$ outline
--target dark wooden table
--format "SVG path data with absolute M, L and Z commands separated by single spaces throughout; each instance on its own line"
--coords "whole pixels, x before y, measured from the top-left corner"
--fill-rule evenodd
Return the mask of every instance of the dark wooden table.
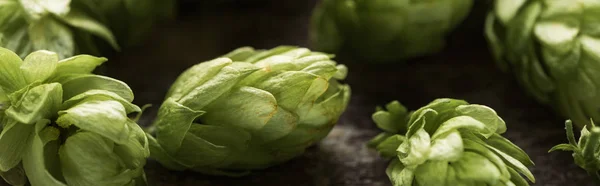
M 336 185 L 361 186 L 390 186 L 385 170 L 388 161 L 381 158 L 373 151 L 365 147 L 365 142 L 379 132 L 370 119 L 376 105 L 381 105 L 397 99 L 411 109 L 417 109 L 436 98 L 445 97 L 464 99 L 472 103 L 483 104 L 494 108 L 507 123 L 508 131 L 505 136 L 524 149 L 537 165 L 532 170 L 537 180 L 536 185 L 575 185 L 579 186 L 592 185 L 585 172 L 574 165 L 571 155 L 565 152 L 546 153 L 552 146 L 566 141 L 563 120 L 546 107 L 537 103 L 522 91 L 510 74 L 502 73 L 495 67 L 487 48 L 482 29 L 486 8 L 483 1 L 478 1 L 471 15 L 449 38 L 447 49 L 440 54 L 403 63 L 374 65 L 355 60 L 346 56 L 339 56 L 335 60 L 348 66 L 350 71 L 346 82 L 352 86 L 353 94 L 351 104 L 337 126 L 325 140 L 310 149 L 302 156 L 287 163 L 241 178 L 210 177 L 191 172 L 169 171 L 151 160 L 145 169 L 151 185 L 245 186 L 332 186 Z M 197 63 L 208 60 L 241 46 L 252 46 L 256 48 L 270 48 L 279 45 L 290 45 L 309 46 L 307 32 L 311 10 L 317 0 L 277 1 L 256 0 L 262 3 L 233 3 L 211 4 L 204 0 L 182 0 L 180 16 L 175 21 L 161 25 L 143 46 L 126 50 L 121 54 L 111 57 L 106 68 L 107 75 L 126 81 L 136 93 L 135 103 L 140 105 L 151 103 L 155 105 L 141 124 L 148 124 L 154 115 L 168 88 L 180 72 Z

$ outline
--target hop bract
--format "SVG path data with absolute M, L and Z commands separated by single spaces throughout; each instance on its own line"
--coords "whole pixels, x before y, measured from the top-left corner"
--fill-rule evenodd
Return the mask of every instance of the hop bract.
M 368 145 L 378 151 L 381 155 L 392 159 L 386 172 L 394 186 L 430 185 L 441 186 L 468 185 L 492 185 L 523 186 L 530 185 L 522 176 L 535 183 L 534 177 L 527 167 L 534 164 L 525 152 L 508 140 L 500 135 L 506 131 L 506 125 L 493 109 L 482 105 L 470 104 L 462 100 L 448 99 L 438 99 L 425 106 L 413 112 L 408 112 L 406 108 L 398 102 L 393 102 L 387 105 L 385 110 L 381 108 L 372 116 L 375 122 L 384 132 L 370 141 Z
M 174 0 L 103 0 L 99 1 L 79 0 L 46 1 L 32 0 L 1 0 L 0 5 L 0 45 L 16 52 L 19 56 L 24 57 L 36 50 L 47 50 L 54 51 L 62 58 L 70 57 L 76 54 L 84 53 L 89 54 L 98 54 L 108 46 L 119 51 L 120 46 L 128 46 L 140 41 L 142 37 L 158 19 L 172 14 Z M 99 38 L 102 42 L 97 42 Z
M 151 138 L 151 148 L 152 156 L 168 168 L 179 170 L 189 169 L 203 173 L 233 175 L 249 170 L 265 168 L 278 163 L 286 161 L 303 153 L 306 148 L 324 138 L 330 131 L 346 108 L 350 97 L 350 87 L 339 82 L 345 78 L 347 71 L 346 67 L 331 60 L 329 55 L 311 51 L 307 49 L 289 46 L 282 46 L 269 50 L 255 50 L 251 48 L 240 48 L 222 57 L 193 66 L 183 73 L 172 86 L 154 124 L 155 129 L 155 138 Z
M 149 154 L 149 149 L 145 133 L 135 122 L 128 118 L 127 113 L 140 112 L 140 108 L 132 104 L 133 94 L 131 90 L 125 83 L 108 77 L 90 74 L 96 67 L 106 61 L 106 59 L 85 55 L 81 55 L 61 60 L 56 53 L 42 50 L 34 52 L 22 60 L 15 53 L 0 47 L 0 122 L 2 129 L 0 136 L 0 175 L 11 185 L 24 185 L 27 179 L 32 186 L 61 186 L 65 185 L 82 186 L 107 186 L 142 185 L 146 183 L 143 167 Z
M 600 41 L 598 33 L 600 21 L 600 0 L 496 0 L 493 11 L 488 14 L 486 26 L 486 34 L 491 49 L 500 67 L 515 74 L 516 78 L 524 88 L 540 102 L 551 105 L 566 118 L 572 119 L 575 124 L 581 127 L 587 123 L 590 117 L 600 121 L 600 57 Z
M 323 0 L 315 9 L 313 13 L 312 22 L 310 33 L 312 42 L 317 49 L 327 52 L 347 52 L 370 61 L 383 62 L 402 60 L 428 55 L 439 51 L 445 46 L 445 37 L 468 15 L 474 0 L 348 0 Z

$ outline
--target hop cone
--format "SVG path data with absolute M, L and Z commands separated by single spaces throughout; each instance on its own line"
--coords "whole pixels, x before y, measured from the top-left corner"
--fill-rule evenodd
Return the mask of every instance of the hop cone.
M 174 0 L 60 0 L 50 1 L 28 0 L 1 0 L 0 5 L 0 42 L 1 46 L 16 52 L 19 56 L 24 57 L 37 50 L 56 51 L 60 58 L 66 58 L 80 53 L 93 54 L 98 54 L 111 48 L 119 50 L 121 46 L 128 46 L 140 41 L 144 35 L 156 21 L 165 16 L 170 16 L 174 7 Z
M 152 156 L 168 168 L 179 170 L 189 169 L 203 173 L 232 175 L 243 174 L 245 170 L 262 169 L 286 161 L 303 153 L 306 148 L 324 138 L 336 123 L 347 105 L 350 97 L 350 87 L 339 82 L 345 78 L 347 70 L 344 65 L 337 65 L 328 55 L 311 51 L 307 49 L 288 46 L 282 46 L 269 50 L 256 50 L 249 48 L 240 48 L 222 57 L 193 66 L 179 76 L 171 88 L 166 99 L 160 109 L 155 125 L 156 137 L 151 139 Z
M 522 175 L 532 182 L 536 181 L 527 167 L 534 164 L 525 152 L 508 140 L 500 135 L 506 131 L 505 122 L 490 108 L 482 105 L 470 104 L 462 100 L 448 99 L 438 99 L 425 106 L 413 112 L 408 112 L 406 108 L 396 101 L 386 105 L 386 111 L 381 108 L 373 115 L 373 120 L 384 132 L 377 136 L 369 142 L 369 146 L 376 149 L 381 155 L 392 159 L 386 172 L 394 186 L 431 185 L 441 186 L 468 185 L 489 185 L 524 186 L 529 185 Z
M 507 71 L 512 72 L 525 90 L 540 102 L 551 105 L 564 117 L 572 119 L 575 124 L 581 127 L 588 122 L 590 117 L 600 121 L 600 45 L 599 33 L 600 15 L 600 1 L 588 0 L 497 0 L 492 11 L 488 14 L 486 26 L 486 33 L 489 45 L 500 67 Z
M 127 117 L 127 113 L 140 112 L 140 108 L 132 104 L 133 94 L 125 83 L 111 78 L 91 74 L 92 70 L 107 59 L 84 55 L 76 56 L 59 61 L 57 53 L 42 50 L 34 52 L 22 60 L 15 53 L 0 47 L 0 122 L 2 129 L 0 136 L 0 175 L 11 185 L 24 185 L 27 178 L 32 186 L 107 186 L 142 185 L 146 183 L 143 167 L 149 154 L 149 149 L 145 133 L 136 123 Z
M 312 16 L 311 39 L 315 47 L 320 50 L 333 53 L 348 52 L 367 60 L 378 62 L 385 62 L 401 60 L 423 56 L 438 52 L 444 47 L 446 35 L 456 27 L 468 14 L 473 4 L 473 0 L 340 0 L 323 0 L 315 9 Z

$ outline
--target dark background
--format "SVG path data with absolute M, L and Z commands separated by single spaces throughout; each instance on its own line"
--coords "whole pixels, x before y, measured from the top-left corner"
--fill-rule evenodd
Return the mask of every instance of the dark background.
M 487 10 L 485 1 L 476 0 L 476 4 L 469 18 L 450 36 L 446 50 L 437 55 L 394 64 L 371 64 L 344 56 L 336 56 L 336 61 L 347 65 L 350 71 L 346 82 L 351 85 L 353 92 L 351 104 L 337 126 L 323 142 L 311 148 L 302 156 L 287 163 L 241 178 L 210 177 L 191 172 L 170 171 L 153 161 L 148 162 L 146 168 L 149 184 L 155 185 L 242 186 L 332 186 L 336 185 L 391 186 L 385 173 L 387 160 L 379 158 L 375 152 L 365 147 L 365 142 L 380 132 L 369 118 L 375 107 L 397 99 L 410 109 L 416 109 L 437 98 L 444 97 L 463 99 L 473 103 L 489 105 L 507 122 L 508 132 L 504 135 L 526 151 L 537 165 L 532 170 L 537 180 L 536 185 L 593 185 L 586 173 L 574 164 L 569 152 L 546 153 L 553 145 L 566 142 L 563 119 L 558 117 L 548 108 L 537 103 L 522 91 L 510 74 L 503 73 L 497 69 L 488 51 L 483 32 L 484 17 Z M 194 64 L 214 58 L 241 46 L 251 46 L 257 48 L 270 48 L 280 45 L 295 45 L 309 47 L 308 38 L 309 17 L 317 0 L 230 0 L 226 1 L 210 0 L 181 0 L 179 7 L 179 16 L 173 21 L 160 25 L 153 33 L 150 39 L 140 47 L 128 49 L 115 56 L 110 56 L 105 69 L 108 75 L 127 82 L 136 94 L 135 103 L 139 105 L 150 103 L 155 107 L 146 113 L 142 125 L 150 124 L 169 86 L 181 72 Z

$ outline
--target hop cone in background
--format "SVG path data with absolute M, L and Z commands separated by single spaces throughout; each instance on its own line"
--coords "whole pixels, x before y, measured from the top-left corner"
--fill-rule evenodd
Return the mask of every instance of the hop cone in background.
M 118 41 L 121 46 L 126 47 L 131 47 L 140 44 L 144 39 L 148 37 L 154 25 L 161 21 L 175 17 L 177 0 L 86 0 L 89 1 L 93 1 L 98 10 L 97 12 L 105 18 Z
M 600 139 L 600 127 L 595 126 L 593 121 L 589 127 L 590 129 L 589 131 L 585 126 L 581 131 L 581 135 L 578 143 L 575 139 L 574 135 L 572 121 L 567 119 L 565 126 L 566 125 L 568 144 L 559 144 L 552 148 L 549 152 L 552 152 L 558 150 L 568 151 L 572 151 L 574 160 L 577 165 L 587 171 L 589 175 L 595 178 L 596 183 L 600 183 Z
M 425 106 L 413 112 L 408 112 L 406 108 L 398 102 L 393 102 L 386 105 L 386 110 L 379 107 L 372 117 L 377 126 L 384 131 L 369 142 L 369 146 L 376 149 L 382 156 L 392 159 L 386 172 L 394 186 L 429 185 L 441 186 L 468 185 L 491 185 L 524 186 L 529 184 L 522 175 L 534 183 L 535 179 L 528 169 L 533 163 L 525 152 L 508 140 L 500 135 L 506 131 L 506 125 L 493 109 L 482 105 L 470 104 L 462 100 L 448 99 L 438 99 Z
M 486 35 L 492 52 L 501 68 L 514 73 L 517 79 L 524 88 L 540 102 L 551 105 L 565 117 L 572 119 L 575 124 L 581 127 L 587 123 L 591 117 L 600 121 L 600 38 L 600 1 L 594 0 L 499 0 L 495 2 L 494 9 L 488 15 L 486 25 Z
M 424 56 L 438 52 L 445 46 L 445 36 L 464 20 L 469 13 L 473 4 L 473 0 L 348 0 L 323 0 L 315 9 L 313 13 L 312 22 L 310 33 L 313 45 L 319 50 L 335 53 L 346 51 L 368 60 L 380 62 L 395 61 Z
M 0 122 L 2 129 L 0 136 L 0 174 L 10 185 L 25 185 L 27 178 L 32 186 L 63 186 L 67 185 L 80 186 L 102 186 L 145 185 L 146 181 L 143 167 L 149 154 L 148 141 L 144 132 L 134 121 L 128 118 L 127 113 L 140 112 L 140 108 L 132 104 L 133 94 L 131 90 L 125 83 L 108 77 L 90 74 L 96 67 L 106 61 L 106 59 L 85 55 L 74 56 L 60 61 L 56 53 L 42 50 L 34 52 L 22 60 L 15 53 L 0 47 Z
M 202 173 L 235 176 L 244 174 L 247 170 L 262 169 L 286 161 L 302 154 L 306 148 L 324 138 L 334 126 L 347 106 L 350 98 L 350 87 L 339 82 L 345 78 L 347 71 L 345 66 L 336 64 L 328 55 L 303 48 L 288 46 L 281 46 L 270 50 L 255 50 L 251 48 L 240 48 L 222 57 L 193 66 L 183 73 L 172 86 L 159 112 L 154 124 L 155 137 L 150 137 L 152 157 L 170 169 L 179 170 L 188 169 Z
M 64 0 L 50 1 L 28 0 L 0 0 L 0 45 L 16 52 L 21 58 L 37 50 L 45 50 L 56 51 L 61 59 L 82 53 L 91 54 L 98 54 L 105 50 L 104 46 L 109 46 L 118 51 L 121 46 L 128 46 L 141 40 L 142 33 L 148 32 L 152 23 L 156 22 L 160 16 L 172 14 L 174 1 L 170 0 Z

